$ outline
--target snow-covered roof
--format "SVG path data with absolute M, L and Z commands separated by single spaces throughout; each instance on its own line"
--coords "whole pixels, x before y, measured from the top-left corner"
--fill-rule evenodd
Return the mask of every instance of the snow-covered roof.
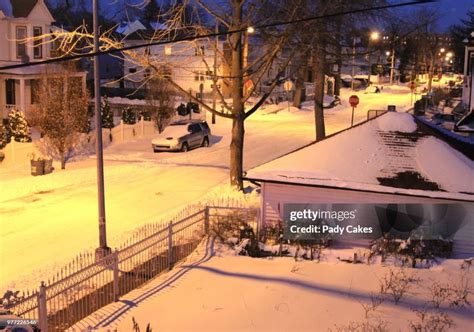
M 0 9 L 4 14 L 5 16 L 12 17 L 27 17 L 36 5 L 39 0 L 2 0 L 0 3 Z
M 123 22 L 116 28 L 116 32 L 122 35 L 126 36 L 131 34 L 140 30 L 146 30 L 146 27 L 138 20 L 136 20 L 132 22 Z
M 407 113 L 389 112 L 379 117 L 329 137 L 320 142 L 314 143 L 248 171 L 246 177 L 250 180 L 331 187 L 396 194 L 474 201 L 474 160 L 454 148 L 422 124 L 416 122 L 413 116 Z

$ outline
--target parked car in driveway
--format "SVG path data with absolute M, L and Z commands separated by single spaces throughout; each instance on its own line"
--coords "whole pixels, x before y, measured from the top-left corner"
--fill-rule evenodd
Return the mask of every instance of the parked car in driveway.
M 209 126 L 206 121 L 200 120 L 181 120 L 183 121 L 178 121 L 171 124 L 162 131 L 157 137 L 152 140 L 152 145 L 154 152 L 165 151 L 178 151 L 187 152 L 189 149 L 197 147 L 208 147 L 210 142 L 211 131 Z

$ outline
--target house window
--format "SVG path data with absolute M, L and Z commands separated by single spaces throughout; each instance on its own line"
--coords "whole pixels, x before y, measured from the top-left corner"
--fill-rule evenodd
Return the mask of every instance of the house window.
M 172 71 L 170 67 L 166 66 L 165 65 L 162 69 L 162 72 L 163 78 L 168 79 L 170 79 L 172 76 Z
M 136 68 L 129 68 L 129 73 L 136 73 Z
M 171 55 L 172 53 L 172 46 L 168 45 L 165 45 L 164 52 L 165 55 Z
M 34 57 L 35 59 L 39 59 L 42 58 L 42 43 L 40 39 L 34 41 L 34 50 L 33 48 Z M 42 27 L 33 27 L 33 37 L 40 37 L 42 34 Z
M 196 47 L 195 50 L 195 54 L 196 56 L 205 55 L 205 47 L 203 46 L 199 46 L 201 47 Z
M 5 84 L 6 82 L 6 104 L 8 104 L 12 105 L 16 104 L 15 87 L 15 80 L 11 79 L 6 79 Z
M 17 58 L 21 58 L 27 55 L 26 50 L 26 42 L 25 40 L 27 36 L 27 30 L 26 26 L 17 26 L 16 29 L 16 56 Z

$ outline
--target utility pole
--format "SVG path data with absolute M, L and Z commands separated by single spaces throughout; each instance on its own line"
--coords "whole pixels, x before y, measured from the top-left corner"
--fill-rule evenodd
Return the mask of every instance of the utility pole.
M 100 106 L 101 102 L 100 89 L 99 55 L 94 55 L 94 87 L 96 128 L 96 146 L 97 168 L 98 199 L 99 221 L 99 246 L 95 252 L 95 256 L 96 260 L 99 260 L 111 253 L 111 249 L 107 246 L 106 233 L 105 203 L 104 184 L 103 159 L 102 128 L 102 124 Z M 93 6 L 94 52 L 99 52 L 99 25 L 98 0 L 93 0 Z
M 352 75 L 351 86 L 351 90 L 354 90 L 354 85 L 355 67 L 355 61 L 356 43 L 356 37 L 353 37 L 353 41 L 352 56 Z
M 213 103 L 212 109 L 216 110 L 217 88 L 217 56 L 219 40 L 218 38 L 219 28 L 217 20 L 216 19 L 215 30 L 216 35 L 215 38 L 215 42 L 214 59 L 213 74 L 214 72 L 213 93 Z M 215 113 L 212 113 L 212 124 L 216 124 L 216 117 Z
M 395 50 L 393 46 L 392 48 L 391 55 L 391 59 L 390 76 L 390 85 L 392 85 L 393 84 L 394 72 L 395 53 Z

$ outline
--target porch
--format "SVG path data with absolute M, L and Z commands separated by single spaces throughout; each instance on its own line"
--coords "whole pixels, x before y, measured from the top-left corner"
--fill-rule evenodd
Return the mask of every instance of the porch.
M 22 110 L 27 117 L 30 111 L 31 106 L 38 102 L 34 88 L 32 88 L 36 83 L 46 75 L 52 75 L 61 68 L 56 65 L 49 65 L 49 68 L 44 65 L 20 68 L 0 72 L 0 110 L 2 118 L 7 118 L 9 113 L 13 109 Z M 78 77 L 82 80 L 83 92 L 86 88 L 86 72 L 80 71 L 82 72 L 72 72 L 68 73 L 68 77 Z

